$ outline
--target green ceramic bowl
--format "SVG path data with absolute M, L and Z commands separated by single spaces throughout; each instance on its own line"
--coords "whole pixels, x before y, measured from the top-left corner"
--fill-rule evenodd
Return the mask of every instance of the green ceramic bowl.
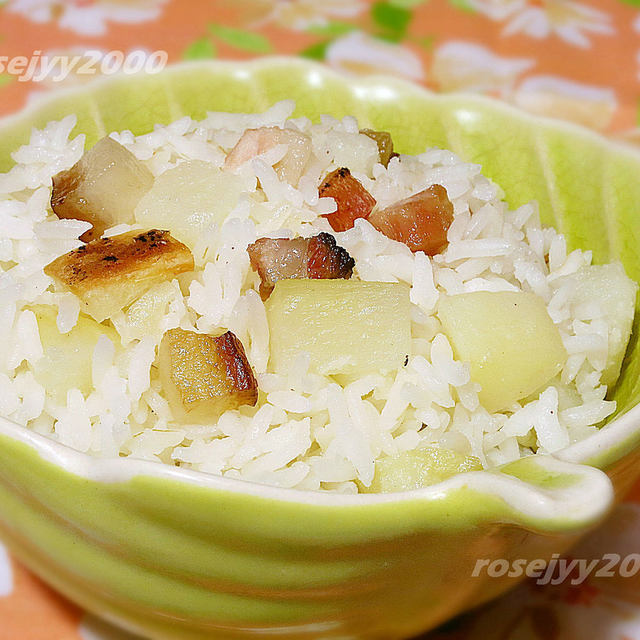
M 565 550 L 606 515 L 616 493 L 620 497 L 640 472 L 640 381 L 640 349 L 635 338 L 615 393 L 620 411 L 599 433 L 551 457 L 532 456 L 492 472 L 473 472 L 422 490 L 392 495 L 339 496 L 283 490 L 127 459 L 97 460 L 66 448 L 6 421 L 0 423 L 0 535 L 19 558 L 51 585 L 90 611 L 153 638 L 360 638 L 390 640 L 414 635 L 504 591 L 519 578 L 472 576 L 477 560 L 545 558 Z M 295 98 L 298 115 L 354 114 L 363 125 L 390 131 L 400 151 L 414 153 L 435 145 L 453 149 L 466 159 L 483 165 L 485 173 L 502 185 L 512 206 L 537 198 L 544 220 L 567 234 L 571 245 L 593 249 L 597 262 L 620 258 L 636 281 L 640 278 L 638 207 L 640 200 L 640 155 L 575 127 L 533 118 L 490 100 L 466 96 L 436 96 L 393 78 L 346 79 L 319 65 L 275 58 L 252 64 L 199 63 L 176 67 L 154 76 L 109 79 L 80 92 L 60 94 L 0 125 L 0 165 L 10 167 L 10 150 L 27 140 L 30 129 L 72 112 L 78 115 L 77 133 L 86 133 L 89 145 L 107 132 L 127 128 L 139 134 L 186 114 L 201 119 L 207 110 L 258 111 L 280 99 Z

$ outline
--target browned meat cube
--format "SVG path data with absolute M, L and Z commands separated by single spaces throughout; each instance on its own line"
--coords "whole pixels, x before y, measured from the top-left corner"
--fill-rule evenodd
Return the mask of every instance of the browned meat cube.
M 160 378 L 174 415 L 178 420 L 197 423 L 214 421 L 226 410 L 235 409 L 243 405 L 255 405 L 258 398 L 258 386 L 242 344 L 230 330 L 217 337 L 176 328 L 165 332 L 160 346 L 158 360 Z
M 186 246 L 173 238 L 168 231 L 154 230 L 142 232 L 137 230 L 111 237 L 95 240 L 58 258 L 45 267 L 44 271 L 58 284 L 78 296 L 84 304 L 84 311 L 100 322 L 127 306 L 154 285 L 194 268 L 193 256 Z
M 346 249 L 338 245 L 335 239 L 331 234 L 322 232 L 316 236 L 309 238 L 307 254 L 307 277 L 313 279 L 350 279 L 355 262 Z
M 392 204 L 385 208 L 372 212 L 368 220 L 376 229 L 391 239 L 405 243 L 413 252 L 422 251 L 432 256 L 442 251 L 447 246 L 447 231 L 453 220 L 453 205 L 449 199 L 446 190 L 443 186 L 436 184 L 407 198 Z
M 327 233 L 322 233 L 309 238 L 277 239 L 261 238 L 248 247 L 251 265 L 261 278 L 260 292 L 263 299 L 267 298 L 278 280 L 294 278 L 327 279 L 350 278 L 355 262 L 345 249 L 337 245 L 334 237 Z
M 88 241 L 100 237 L 105 229 L 120 223 L 134 223 L 134 210 L 139 200 L 153 185 L 154 178 L 146 166 L 129 151 L 110 137 L 105 137 L 84 153 L 80 160 L 70 169 L 61 172 L 54 176 L 51 203 L 52 210 L 60 218 L 84 220 L 91 223 L 94 227 L 83 234 L 81 240 Z
M 319 188 L 319 197 L 332 197 L 336 202 L 337 208 L 335 212 L 325 215 L 334 231 L 341 232 L 352 228 L 357 218 L 368 218 L 375 205 L 376 201 L 356 178 L 352 176 L 348 168 L 340 168 L 328 174 Z

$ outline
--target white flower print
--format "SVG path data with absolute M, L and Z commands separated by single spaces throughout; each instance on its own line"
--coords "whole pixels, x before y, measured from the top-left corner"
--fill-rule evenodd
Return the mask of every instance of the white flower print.
M 514 58 L 500 57 L 484 46 L 464 41 L 450 41 L 435 49 L 431 71 L 432 78 L 441 91 L 451 91 L 462 90 L 484 92 L 493 92 L 505 97 L 511 93 L 514 84 L 520 75 L 535 65 L 535 60 L 528 58 Z
M 351 73 L 384 73 L 403 76 L 413 80 L 424 80 L 424 72 L 420 58 L 405 46 L 387 43 L 360 32 L 353 32 L 333 41 L 326 51 L 326 60 L 332 67 Z
M 503 32 L 504 36 L 522 33 L 537 39 L 547 38 L 554 35 L 575 46 L 582 48 L 589 48 L 591 44 L 588 34 L 600 34 L 609 35 L 615 32 L 609 14 L 573 0 L 469 0 L 471 6 L 494 21 L 507 21 Z
M 162 7 L 166 4 L 167 0 L 133 0 L 128 2 L 123 0 L 8 0 L 5 6 L 5 10 L 22 15 L 34 22 L 39 23 L 56 22 L 61 29 L 68 29 L 79 34 L 90 36 L 98 36 L 107 33 L 107 25 L 109 21 L 127 24 L 143 22 L 153 20 L 160 15 Z
M 532 113 L 569 120 L 599 130 L 605 129 L 611 121 L 617 107 L 617 100 L 614 90 L 609 87 L 600 87 L 578 83 L 564 78 L 548 75 L 531 76 L 523 81 L 514 93 L 513 100 L 516 105 Z
M 0 597 L 6 597 L 12 594 L 14 589 L 13 578 L 13 572 L 11 562 L 6 548 L 0 543 Z

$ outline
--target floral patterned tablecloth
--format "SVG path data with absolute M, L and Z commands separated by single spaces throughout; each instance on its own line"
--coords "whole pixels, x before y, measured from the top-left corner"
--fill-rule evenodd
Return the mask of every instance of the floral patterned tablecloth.
M 468 90 L 493 95 L 531 112 L 573 121 L 634 144 L 640 142 L 639 114 L 640 78 L 640 0 L 233 0 L 5 0 L 0 3 L 0 114 L 11 113 L 55 87 L 86 82 L 95 76 L 72 71 L 67 74 L 51 72 L 37 81 L 7 63 L 14 56 L 83 56 L 91 50 L 95 59 L 103 59 L 114 50 L 149 58 L 159 51 L 167 53 L 169 62 L 200 58 L 244 59 L 276 53 L 311 58 L 350 74 L 387 73 L 404 77 L 438 91 Z M 640 640 L 640 574 L 629 577 L 589 577 L 580 584 L 537 585 L 531 580 L 493 604 L 458 619 L 427 637 L 431 640 L 580 640 Z M 125 640 L 129 636 L 87 615 L 49 589 L 13 559 L 0 544 L 0 640 Z M 640 551 L 640 483 L 606 523 L 573 551 L 574 558 L 601 559 L 604 553 L 634 554 Z

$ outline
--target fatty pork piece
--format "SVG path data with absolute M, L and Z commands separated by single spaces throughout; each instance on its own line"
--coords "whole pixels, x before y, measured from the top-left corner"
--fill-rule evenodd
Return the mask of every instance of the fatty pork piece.
M 447 232 L 453 220 L 453 205 L 449 199 L 445 188 L 437 183 L 420 192 L 390 205 L 382 209 L 376 209 L 369 215 L 368 220 L 376 229 L 391 239 L 406 244 L 412 252 L 423 251 L 428 255 L 432 256 L 441 252 L 447 246 Z
M 94 240 L 58 258 L 45 267 L 44 271 L 61 287 L 72 292 L 80 298 L 84 306 L 83 310 L 97 321 L 101 322 L 127 306 L 154 285 L 166 280 L 170 280 L 181 273 L 193 270 L 194 266 L 192 254 L 186 246 L 173 238 L 168 232 L 154 229 L 143 232 L 137 230 L 111 237 Z
M 134 222 L 134 211 L 141 197 L 152 187 L 154 179 L 148 168 L 128 150 L 110 137 L 105 137 L 84 153 L 80 159 L 71 169 L 63 171 L 54 176 L 51 203 L 52 210 L 60 218 L 83 220 L 90 223 L 94 226 L 82 235 L 81 239 L 87 242 L 101 236 L 105 229 L 121 223 L 129 224 Z
M 341 232 L 353 228 L 355 220 L 360 217 L 367 219 L 377 202 L 357 179 L 352 176 L 348 168 L 343 167 L 335 170 L 326 176 L 319 188 L 319 197 L 330 197 L 335 200 L 337 207 L 336 211 L 329 214 L 324 215 L 334 231 Z
M 311 141 L 309 136 L 297 131 L 275 127 L 262 127 L 245 131 L 235 146 L 229 153 L 225 159 L 224 168 L 234 172 L 247 162 L 279 145 L 287 145 L 288 148 L 283 158 L 276 163 L 273 167 L 280 180 L 296 186 L 305 169 L 311 154 Z
M 216 337 L 176 328 L 165 332 L 159 348 L 158 365 L 160 379 L 175 418 L 183 422 L 204 423 L 217 419 L 222 412 L 246 405 L 254 406 L 258 398 L 258 386 L 240 340 L 230 331 Z
M 319 279 L 350 279 L 355 262 L 344 248 L 336 244 L 335 238 L 330 234 L 324 232 L 309 238 L 275 239 L 261 238 L 247 248 L 253 269 L 258 273 L 261 279 L 260 292 L 263 300 L 267 298 L 278 280 L 296 278 Z

